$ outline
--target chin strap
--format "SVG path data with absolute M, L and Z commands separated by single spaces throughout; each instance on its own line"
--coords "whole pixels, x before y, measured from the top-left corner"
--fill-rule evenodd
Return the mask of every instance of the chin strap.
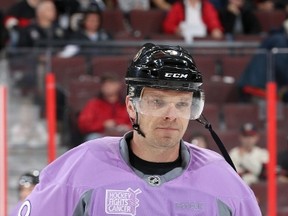
M 138 131 L 136 132 L 145 138 L 145 135 L 140 128 L 139 124 L 133 123 L 132 126 L 135 131 Z
M 221 153 L 226 161 L 228 162 L 233 169 L 237 172 L 237 171 L 233 162 L 225 147 L 223 143 L 219 137 L 212 128 L 212 126 L 204 116 L 205 115 L 201 114 L 200 118 L 199 118 L 195 120 L 205 126 L 205 128 L 209 130 L 210 133 L 221 152 Z
M 132 101 L 135 110 L 136 112 L 136 118 L 135 120 L 131 118 L 130 119 L 130 120 L 132 124 L 133 129 L 139 134 L 145 138 L 145 135 L 140 128 L 139 124 L 138 123 L 138 112 L 134 103 Z

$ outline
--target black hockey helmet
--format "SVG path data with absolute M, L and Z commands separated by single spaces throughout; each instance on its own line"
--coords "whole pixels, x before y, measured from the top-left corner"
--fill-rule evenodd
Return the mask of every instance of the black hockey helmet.
M 202 82 L 202 76 L 196 65 L 192 56 L 188 52 L 188 51 L 179 46 L 157 45 L 150 43 L 145 43 L 135 56 L 129 67 L 126 75 L 127 93 L 131 98 L 140 98 L 143 87 L 147 87 L 172 90 L 193 92 L 193 102 L 191 110 L 191 119 L 198 119 L 202 112 L 204 105 L 204 94 L 201 88 Z

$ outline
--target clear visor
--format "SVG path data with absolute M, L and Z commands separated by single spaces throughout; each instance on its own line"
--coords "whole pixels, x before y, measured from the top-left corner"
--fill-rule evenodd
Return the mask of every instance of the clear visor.
M 204 104 L 204 96 L 203 92 L 190 92 L 185 95 L 176 96 L 169 96 L 153 94 L 151 95 L 145 95 L 140 98 L 133 98 L 133 102 L 138 112 L 144 115 L 159 117 L 181 118 L 190 120 L 194 120 L 200 117 L 203 110 Z

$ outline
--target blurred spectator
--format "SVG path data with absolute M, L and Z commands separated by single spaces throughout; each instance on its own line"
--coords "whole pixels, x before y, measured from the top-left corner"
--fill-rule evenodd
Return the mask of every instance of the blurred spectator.
M 111 35 L 108 34 L 101 26 L 102 22 L 101 17 L 101 13 L 99 10 L 93 11 L 95 10 L 91 10 L 84 13 L 84 16 L 82 21 L 81 21 L 79 30 L 75 31 L 70 38 L 70 41 L 74 44 L 73 41 L 75 42 L 75 45 L 68 45 L 65 48 L 59 55 L 61 57 L 69 57 L 73 56 L 79 52 L 81 46 L 81 50 L 88 46 L 89 47 L 90 47 L 90 43 L 81 45 L 79 42 L 89 42 L 94 43 L 92 42 L 106 41 L 112 39 Z M 76 44 L 78 43 L 79 45 Z
M 246 9 L 243 7 L 245 2 L 245 0 L 229 0 L 227 6 L 221 10 L 220 10 L 219 14 L 222 25 L 223 25 L 224 31 L 227 36 L 232 36 L 236 34 L 257 34 L 261 32 L 261 27 L 260 23 L 252 10 Z
M 190 143 L 203 148 L 209 148 L 208 140 L 206 136 L 204 134 L 200 133 L 196 133 L 192 135 L 192 138 Z
M 39 170 L 31 170 L 33 171 L 26 172 L 20 176 L 18 183 L 19 200 L 22 201 L 24 201 L 29 194 L 31 193 L 34 188 L 39 182 L 39 177 L 40 173 Z
M 265 178 L 265 174 L 266 172 L 265 167 L 268 162 L 269 158 L 269 154 L 267 150 L 259 147 L 257 145 L 259 141 L 259 133 L 255 125 L 251 123 L 246 123 L 242 125 L 240 133 L 240 146 L 234 147 L 229 153 L 238 173 L 247 184 L 250 185 L 257 182 L 262 178 Z
M 78 119 L 78 127 L 80 131 L 85 137 L 86 140 L 89 140 L 93 138 L 100 137 L 106 134 L 123 133 L 130 129 L 131 129 L 131 125 L 130 120 L 126 111 L 126 108 L 124 100 L 121 96 L 122 83 L 117 74 L 113 74 L 107 73 L 101 77 L 101 85 L 99 95 L 97 98 L 94 98 L 87 102 L 83 109 L 80 113 Z
M 36 8 L 36 20 L 28 26 L 22 30 L 19 40 L 18 46 L 23 47 L 43 46 L 47 44 L 48 41 L 56 40 L 65 39 L 65 32 L 57 23 L 57 14 L 55 6 L 52 1 L 47 0 L 39 3 Z
M 19 30 L 31 24 L 31 23 L 35 18 L 35 9 L 37 5 L 41 0 L 23 0 L 16 3 L 10 7 L 5 15 L 5 17 L 4 24 L 9 34 L 9 43 L 8 41 L 9 46 L 15 46 L 19 39 Z
M 10 8 L 8 10 L 5 17 L 5 27 L 8 29 L 10 29 L 16 26 L 18 26 L 22 28 L 25 27 L 27 27 L 35 17 L 35 9 L 37 5 L 41 0 L 23 0 L 16 3 Z
M 83 21 L 82 19 L 80 26 L 80 29 L 74 33 L 71 37 L 72 40 L 78 40 L 95 42 L 96 41 L 104 41 L 112 38 L 111 37 L 111 36 L 106 33 L 104 29 L 102 29 L 101 11 L 88 11 L 84 13 Z
M 278 153 L 277 161 L 278 169 L 278 180 L 282 182 L 288 182 L 288 136 L 286 139 L 286 149 Z
M 60 26 L 68 31 L 75 31 L 79 29 L 79 23 L 83 18 L 83 14 L 90 11 L 96 11 L 94 10 L 103 11 L 107 8 L 106 7 L 105 3 L 101 0 L 68 0 L 70 1 L 64 0 L 56 0 L 55 3 L 58 13 L 58 18 Z
M 169 11 L 174 3 L 180 0 L 151 0 L 151 7 L 154 8 L 160 9 L 162 10 Z
M 182 2 L 176 2 L 168 13 L 163 23 L 163 29 L 165 33 L 170 34 L 175 34 L 184 37 L 187 42 L 191 41 L 195 37 L 204 37 L 210 35 L 212 38 L 219 39 L 223 37 L 222 26 L 218 16 L 218 12 L 211 3 L 207 0 L 185 0 Z
M 265 98 L 265 90 L 267 79 L 268 61 L 267 54 L 268 52 L 275 48 L 287 48 L 288 46 L 287 29 L 288 31 L 288 19 L 284 23 L 284 27 L 277 32 L 272 33 L 265 38 L 258 47 L 267 53 L 264 52 L 256 53 L 251 59 L 244 71 L 239 80 L 238 85 L 240 89 L 241 96 L 241 100 L 246 101 L 250 101 L 256 98 Z M 284 102 L 288 102 L 288 90 L 287 86 L 288 80 L 288 75 L 287 71 L 288 63 L 288 57 L 287 53 L 280 53 L 273 55 L 273 71 L 275 75 L 275 80 L 277 84 L 279 95 L 279 99 Z
M 18 211 L 19 207 L 26 198 L 33 190 L 35 187 L 39 182 L 39 177 L 40 173 L 39 170 L 34 170 L 23 173 L 18 180 L 18 196 L 19 201 L 15 207 L 14 210 L 13 208 L 10 215 L 13 216 L 18 215 Z
M 60 27 L 66 30 L 66 31 L 70 31 L 71 29 L 71 17 L 80 10 L 80 5 L 78 1 L 76 0 L 54 0 L 54 2 L 58 15 L 58 20 Z

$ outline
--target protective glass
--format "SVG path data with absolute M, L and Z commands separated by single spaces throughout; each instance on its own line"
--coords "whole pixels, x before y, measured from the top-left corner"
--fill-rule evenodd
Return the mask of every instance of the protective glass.
M 191 97 L 183 96 L 175 96 L 171 97 L 160 95 L 154 94 L 156 95 L 150 95 L 144 96 L 140 98 L 133 98 L 133 102 L 138 112 L 144 115 L 159 117 L 166 117 L 181 118 L 191 120 L 197 119 L 201 115 L 204 105 L 204 96 L 203 92 L 193 92 L 193 97 L 191 92 Z

